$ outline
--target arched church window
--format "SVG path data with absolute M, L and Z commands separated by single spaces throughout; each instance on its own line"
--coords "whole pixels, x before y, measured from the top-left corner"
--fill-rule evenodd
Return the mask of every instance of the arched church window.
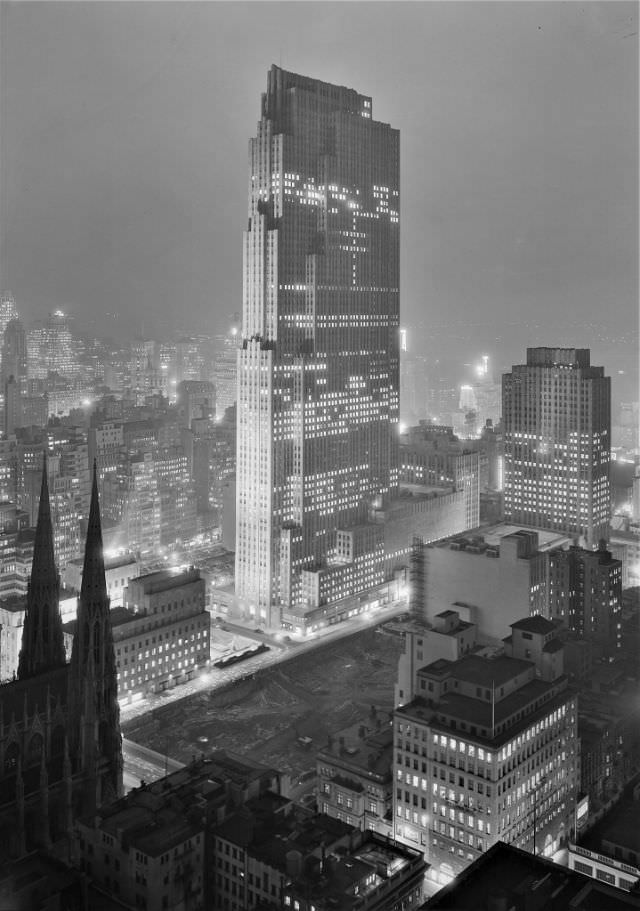
M 44 746 L 42 734 L 36 733 L 31 738 L 28 745 L 27 754 L 27 765 L 31 766 L 40 763 Z

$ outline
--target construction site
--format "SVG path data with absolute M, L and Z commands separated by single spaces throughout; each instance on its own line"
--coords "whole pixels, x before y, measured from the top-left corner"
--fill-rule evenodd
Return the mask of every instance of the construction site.
M 329 735 L 367 716 L 373 707 L 388 718 L 392 710 L 394 685 L 402 641 L 399 636 L 385 634 L 384 627 L 374 627 L 326 644 L 272 667 L 249 673 L 242 679 L 221 687 L 192 695 L 124 723 L 123 735 L 131 740 L 185 763 L 210 749 L 225 749 L 269 765 L 290 776 L 293 785 L 315 768 L 315 754 L 318 748 L 325 745 Z M 170 742 L 165 734 L 172 731 Z

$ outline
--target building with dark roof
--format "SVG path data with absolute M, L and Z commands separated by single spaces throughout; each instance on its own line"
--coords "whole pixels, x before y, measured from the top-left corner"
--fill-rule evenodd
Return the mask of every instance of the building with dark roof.
M 610 809 L 593 824 L 582 832 L 569 846 L 568 863 L 571 869 L 626 890 L 638 890 L 640 882 L 640 794 L 638 790 L 640 775 L 636 775 Z
M 425 866 L 421 853 L 372 832 L 359 830 L 326 815 L 311 813 L 276 795 L 267 794 L 247 803 L 215 830 L 215 899 L 210 908 L 231 911 L 246 911 L 263 906 L 301 911 L 349 911 L 398 907 L 415 907 L 421 898 Z
M 330 737 L 327 745 L 318 751 L 316 760 L 317 778 L 317 803 L 319 811 L 363 830 L 372 830 L 384 835 L 392 835 L 392 769 L 393 731 L 385 715 L 384 721 L 379 715 L 375 720 L 371 718 L 342 730 Z
M 421 911 L 514 911 L 616 911 L 640 908 L 640 895 L 632 895 L 606 883 L 594 880 L 544 858 L 499 841 L 424 904 Z
M 97 887 L 116 897 L 126 905 L 160 911 L 164 908 L 215 908 L 215 872 L 213 832 L 249 800 L 261 800 L 266 793 L 276 802 L 283 801 L 279 796 L 280 779 L 276 771 L 223 751 L 216 751 L 153 783 L 133 790 L 123 798 L 91 815 L 81 817 L 77 823 L 76 855 L 81 869 Z

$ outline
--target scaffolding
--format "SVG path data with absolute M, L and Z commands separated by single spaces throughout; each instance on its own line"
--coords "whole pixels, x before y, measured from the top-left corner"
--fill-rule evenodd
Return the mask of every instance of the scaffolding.
M 424 623 L 426 619 L 425 613 L 426 609 L 426 548 L 422 536 L 414 536 L 411 549 L 409 571 L 409 610 L 411 618 L 414 622 Z

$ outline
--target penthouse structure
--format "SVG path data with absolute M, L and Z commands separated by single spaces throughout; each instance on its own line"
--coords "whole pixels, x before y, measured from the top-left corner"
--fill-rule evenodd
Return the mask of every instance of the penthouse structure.
M 503 378 L 504 504 L 505 520 L 525 525 L 563 531 L 576 537 L 583 546 L 595 547 L 601 538 L 607 538 L 611 507 L 610 478 L 610 378 L 604 375 L 604 368 L 590 366 L 590 350 L 571 348 L 527 348 L 527 364 L 514 366 Z
M 417 669 L 414 682 L 415 698 L 396 709 L 394 719 L 394 838 L 423 849 L 434 882 L 446 884 L 499 839 L 550 856 L 567 838 L 572 825 L 574 800 L 579 782 L 576 696 L 563 672 L 563 646 L 555 637 L 555 625 L 541 617 L 528 617 L 511 625 L 512 631 L 500 653 L 469 652 L 454 660 L 441 658 Z

